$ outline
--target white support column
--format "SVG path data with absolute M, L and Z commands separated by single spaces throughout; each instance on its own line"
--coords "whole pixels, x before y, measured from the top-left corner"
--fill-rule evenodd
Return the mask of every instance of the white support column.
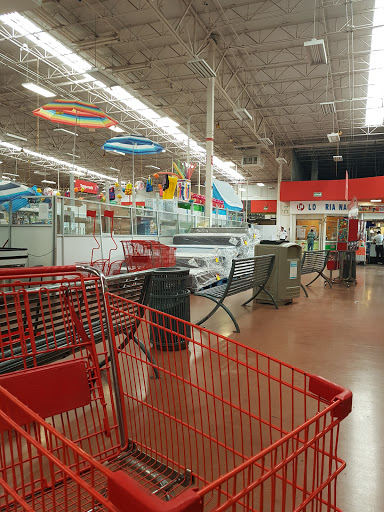
M 205 216 L 209 218 L 211 223 L 212 213 L 212 176 L 214 141 L 214 100 L 215 78 L 209 78 L 207 88 L 207 107 L 206 130 L 206 177 L 205 194 L 206 198 L 205 205 Z M 208 63 L 213 70 L 215 68 L 214 61 L 214 42 L 211 40 L 209 47 L 209 54 Z
M 104 186 L 105 184 L 105 192 L 106 190 L 105 195 L 106 201 L 105 201 L 107 205 L 110 202 L 109 197 L 109 189 L 111 185 L 109 181 L 105 181 Z
M 70 173 L 69 181 L 70 183 L 69 191 L 70 193 L 70 198 L 75 198 L 75 193 L 74 189 L 75 187 L 74 185 L 75 181 L 75 177 L 74 173 Z
M 277 184 L 277 196 L 276 217 L 276 225 L 277 231 L 280 231 L 281 227 L 281 206 L 280 195 L 282 176 L 282 171 L 283 163 L 279 161 L 278 165 Z M 283 226 L 287 229 L 289 227 Z
M 326 229 L 327 215 L 323 216 L 323 224 L 322 222 L 323 227 L 321 239 L 321 243 L 319 245 L 319 250 L 325 250 L 326 240 Z

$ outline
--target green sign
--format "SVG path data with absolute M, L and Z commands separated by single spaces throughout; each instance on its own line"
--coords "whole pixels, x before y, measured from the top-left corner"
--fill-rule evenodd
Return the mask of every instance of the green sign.
M 322 197 L 322 192 L 313 192 L 313 197 Z

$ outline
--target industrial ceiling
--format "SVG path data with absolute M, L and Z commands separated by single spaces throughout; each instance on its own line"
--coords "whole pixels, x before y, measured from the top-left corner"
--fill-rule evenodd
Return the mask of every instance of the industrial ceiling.
M 201 160 L 203 171 L 206 122 L 206 91 L 208 78 L 201 76 L 200 61 L 209 62 L 208 48 L 213 45 L 215 58 L 211 66 L 215 73 L 215 153 L 217 157 L 214 174 L 233 181 L 239 178 L 234 169 L 249 183 L 275 181 L 280 158 L 284 158 L 283 179 L 291 179 L 292 149 L 308 170 L 309 159 L 319 158 L 319 177 L 339 177 L 332 156 L 347 151 L 350 159 L 343 159 L 359 174 L 359 153 L 379 155 L 373 168 L 376 174 L 380 173 L 384 141 L 384 127 L 366 127 L 366 113 L 374 6 L 374 0 L 251 0 L 35 0 L 33 10 L 18 14 L 39 28 L 38 34 L 18 19 L 6 18 L 9 12 L 26 2 L 22 0 L 5 0 L 0 7 L 0 156 L 3 168 L 20 175 L 30 184 L 37 182 L 35 172 L 43 172 L 46 177 L 55 177 L 58 170 L 66 171 L 70 168 L 49 159 L 66 160 L 70 165 L 74 136 L 53 130 L 58 126 L 33 116 L 32 111 L 48 101 L 22 86 L 26 82 L 43 86 L 60 98 L 70 98 L 95 103 L 118 121 L 125 133 L 145 135 L 164 145 L 166 152 L 154 157 L 141 157 L 137 165 L 144 176 L 148 173 L 144 165 L 170 166 L 173 158 L 186 160 L 188 133 L 194 146 L 190 146 L 191 160 Z M 105 129 L 93 132 L 79 128 L 76 143 L 77 165 L 105 176 L 117 177 L 112 168 L 122 170 L 121 178 L 130 179 L 131 165 L 129 157 L 102 152 L 101 145 L 115 133 Z M 304 43 L 314 39 L 323 40 L 327 63 L 310 63 Z M 242 155 L 260 154 L 265 165 L 246 167 L 242 165 Z M 326 136 L 333 132 L 340 133 L 340 143 L 329 143 Z M 122 90 L 134 97 L 123 103 Z M 11 136 L 16 134 L 28 140 L 24 141 Z M 224 162 L 234 162 L 229 168 Z M 195 68 L 191 61 L 199 61 Z

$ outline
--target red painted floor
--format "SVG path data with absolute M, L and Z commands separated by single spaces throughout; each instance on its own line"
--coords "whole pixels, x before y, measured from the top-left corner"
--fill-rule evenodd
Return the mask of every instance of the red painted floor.
M 338 506 L 345 512 L 384 511 L 384 370 L 384 266 L 371 265 L 366 267 L 358 267 L 358 284 L 349 288 L 336 284 L 331 290 L 318 280 L 309 289 L 309 298 L 302 297 L 294 301 L 293 305 L 283 306 L 277 311 L 270 305 L 239 306 L 249 294 L 230 298 L 226 302 L 236 317 L 241 329 L 239 334 L 233 332 L 233 324 L 225 312 L 218 312 L 203 325 L 205 327 L 255 348 L 311 373 L 320 375 L 352 390 L 353 394 L 353 412 L 341 423 L 339 454 L 347 463 L 347 469 L 338 477 Z M 205 299 L 192 297 L 192 321 L 197 321 L 206 314 L 212 303 Z M 311 279 L 306 276 L 306 283 Z

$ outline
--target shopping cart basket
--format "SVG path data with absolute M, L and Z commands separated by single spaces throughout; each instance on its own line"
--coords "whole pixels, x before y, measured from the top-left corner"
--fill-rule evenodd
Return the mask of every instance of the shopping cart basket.
M 100 368 L 105 365 L 106 346 L 105 335 L 107 328 L 107 322 L 102 291 L 108 290 L 123 297 L 127 297 L 141 304 L 147 304 L 151 280 L 151 272 L 132 273 L 104 278 L 99 275 L 96 270 L 90 267 L 74 266 L 59 267 L 19 268 L 0 270 L 0 374 L 47 364 L 67 357 L 75 352 L 92 350 L 96 345 Z M 145 347 L 136 338 L 135 333 L 131 333 L 134 341 L 145 351 Z M 129 339 L 124 339 L 123 343 L 128 343 Z
M 176 248 L 167 246 L 157 241 L 133 240 L 128 241 L 121 241 L 122 244 L 128 271 L 136 271 L 162 267 L 170 267 L 176 265 Z
M 74 488 L 81 489 L 87 484 L 111 503 L 117 503 L 104 476 L 96 479 L 93 472 L 101 462 L 107 471 L 113 472 L 114 492 L 120 496 L 118 510 L 147 512 L 164 511 L 238 510 L 257 511 L 336 511 L 336 478 L 346 465 L 337 455 L 340 423 L 351 411 L 352 395 L 348 390 L 302 371 L 225 337 L 107 292 L 103 297 L 108 315 L 108 334 L 111 362 L 102 373 L 97 369 L 95 348 L 71 353 L 66 361 L 12 373 L 0 378 L 0 384 L 32 409 L 37 408 L 40 415 L 62 436 L 85 451 L 86 463 L 76 463 L 61 445 L 50 440 L 54 433 L 42 436 L 36 440 L 57 458 L 65 456 L 63 463 L 73 471 Z M 0 476 L 3 480 L 6 499 L 29 502 L 36 497 L 56 493 L 49 503 L 56 504 L 58 496 L 67 501 L 68 475 L 59 467 L 57 481 L 47 477 L 19 481 L 21 463 L 2 457 L 0 461 Z M 167 345 L 156 350 L 157 363 L 147 358 L 135 343 L 122 343 L 121 339 L 131 339 L 133 332 L 149 352 L 156 332 L 166 331 L 166 336 L 188 345 L 188 351 L 168 351 Z M 26 449 L 23 453 L 23 468 L 41 464 L 36 452 Z M 9 454 L 21 454 L 18 435 L 8 435 Z M 30 435 L 37 418 L 26 415 L 17 422 Z M 76 503 L 76 510 L 103 510 L 102 505 L 94 506 L 97 497 L 93 496 L 94 502 Z M 44 503 L 34 510 L 61 510 Z M 51 391 L 47 410 L 43 406 L 47 400 L 42 398 L 47 389 Z M 51 396 L 54 389 L 61 389 L 56 398 Z M 155 370 L 159 373 L 160 379 L 151 379 Z M 28 377 L 35 387 L 24 383 Z

